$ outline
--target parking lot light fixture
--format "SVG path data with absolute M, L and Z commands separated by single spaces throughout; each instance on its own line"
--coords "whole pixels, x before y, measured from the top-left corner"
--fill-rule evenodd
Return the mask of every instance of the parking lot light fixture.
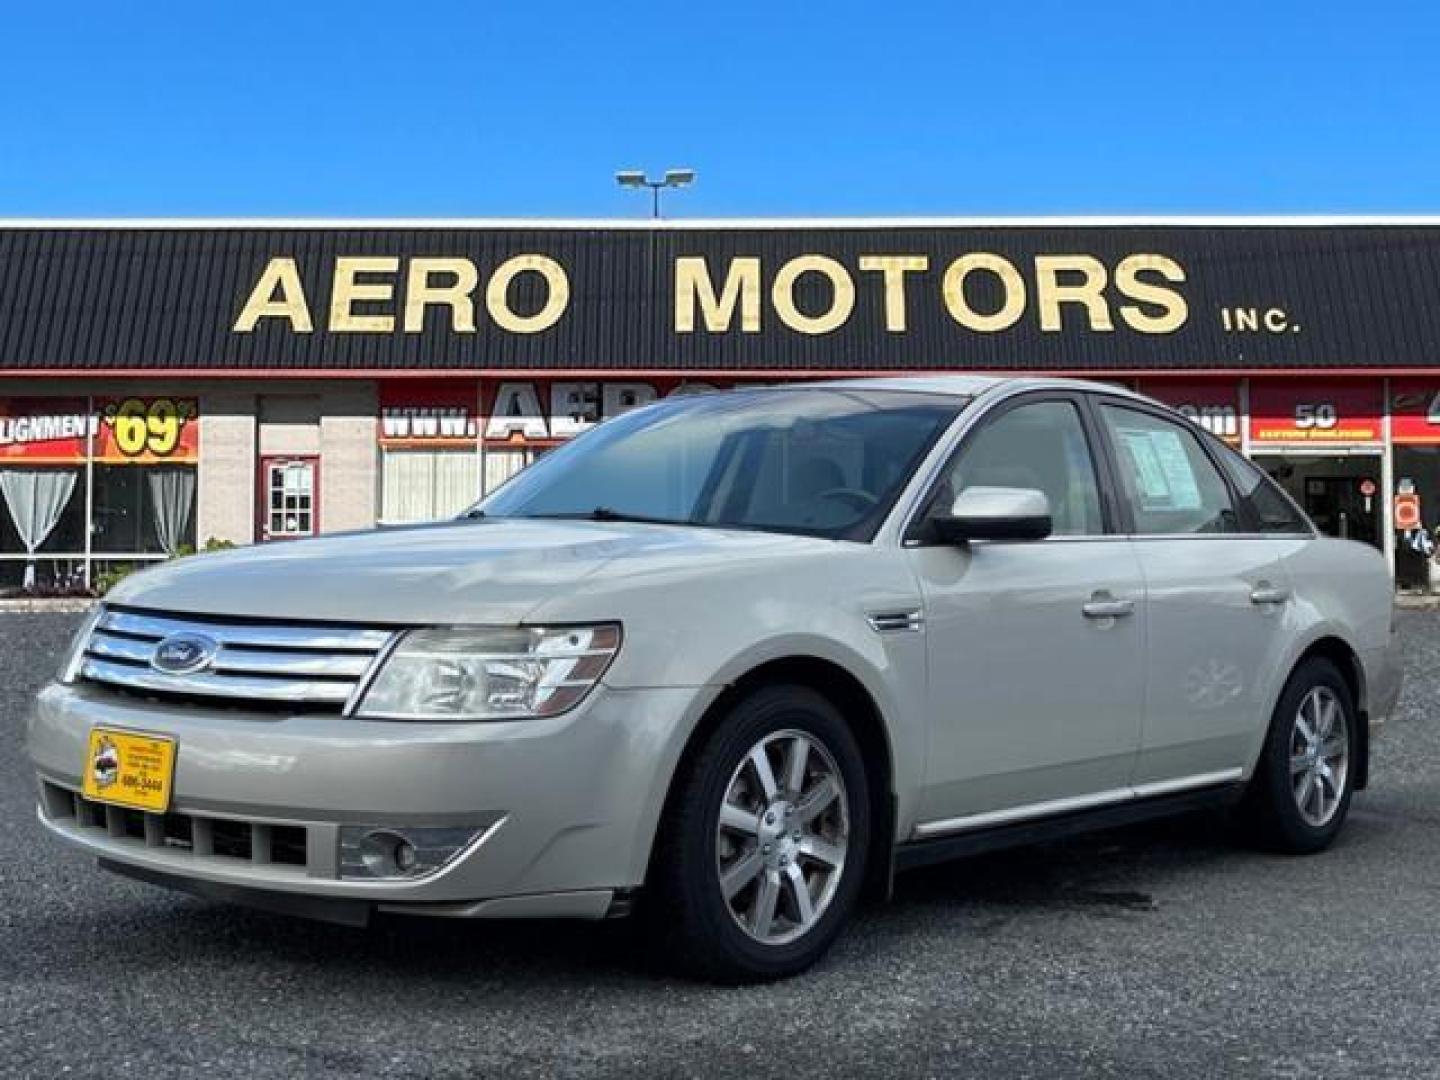
M 615 179 L 620 186 L 630 188 L 648 188 L 652 195 L 652 218 L 660 218 L 660 194 L 663 189 L 689 186 L 695 182 L 696 172 L 692 169 L 667 169 L 660 180 L 652 180 L 641 170 L 622 170 L 616 172 Z

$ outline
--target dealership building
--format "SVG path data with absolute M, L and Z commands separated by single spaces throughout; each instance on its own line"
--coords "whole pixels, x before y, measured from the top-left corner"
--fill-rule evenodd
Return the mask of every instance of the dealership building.
M 1402 590 L 1440 588 L 1432 547 L 1440 515 L 1440 220 L 1198 218 L 648 222 L 522 221 L 0 221 L 0 590 L 80 585 L 119 565 L 160 559 L 213 539 L 243 544 L 448 516 L 596 421 L 670 394 L 845 375 L 960 372 L 1062 374 L 1122 382 L 1180 409 L 1264 466 L 1327 532 L 1373 544 L 1389 557 Z

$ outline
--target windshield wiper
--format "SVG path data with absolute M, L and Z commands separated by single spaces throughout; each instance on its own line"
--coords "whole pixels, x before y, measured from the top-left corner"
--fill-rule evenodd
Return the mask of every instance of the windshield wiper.
M 548 520 L 586 520 L 604 522 L 623 522 L 647 524 L 681 526 L 695 526 L 703 524 L 698 522 L 650 516 L 622 511 L 603 505 L 584 511 L 524 514 L 512 515 L 521 518 Z

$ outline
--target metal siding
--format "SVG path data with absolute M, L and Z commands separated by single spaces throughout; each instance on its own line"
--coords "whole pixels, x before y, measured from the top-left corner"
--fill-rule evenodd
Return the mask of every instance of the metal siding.
M 7 371 L 314 371 L 680 370 L 693 371 L 993 370 L 1126 371 L 1413 368 L 1436 366 L 1440 348 L 1440 229 L 1432 225 L 1214 226 L 1198 225 L 1043 225 L 687 228 L 670 225 L 662 229 L 519 227 L 423 229 L 349 226 L 330 228 L 0 228 L 0 375 Z M 1032 263 L 1035 254 L 1083 254 L 1097 256 L 1109 269 L 1134 252 L 1164 254 L 1184 266 L 1189 320 L 1174 334 L 1144 335 L 1123 326 L 1113 285 L 1108 291 L 1117 328 L 1108 334 L 1081 328 L 1082 309 L 1068 306 L 1062 333 L 1040 331 Z M 394 255 L 403 260 L 390 310 L 401 323 L 405 256 L 466 256 L 478 265 L 477 334 L 452 334 L 443 313 L 431 310 L 422 334 L 331 334 L 326 329 L 333 262 L 338 255 Z M 758 256 L 763 264 L 762 334 L 676 334 L 673 325 L 673 261 L 680 255 L 705 255 L 718 280 L 731 256 Z M 976 250 L 998 253 L 1016 265 L 1027 284 L 1027 311 L 1013 329 L 984 335 L 961 328 L 943 308 L 940 279 L 952 259 Z M 558 325 L 538 335 L 500 332 L 485 313 L 485 286 L 499 262 L 520 253 L 546 253 L 566 267 L 571 300 Z M 825 254 L 847 266 L 857 287 L 851 319 L 834 333 L 811 337 L 781 325 L 768 298 L 775 270 L 800 254 Z M 279 320 L 266 320 L 250 335 L 229 329 L 267 262 L 277 254 L 296 257 L 317 330 L 297 335 Z M 862 254 L 920 254 L 931 260 L 927 273 L 906 275 L 909 330 L 902 335 L 884 330 L 882 275 L 857 270 Z M 1285 308 L 1302 327 L 1299 333 L 1223 333 L 1220 305 Z M 796 300 L 804 311 L 822 307 L 828 288 L 804 279 Z M 531 311 L 539 296 L 524 278 L 513 291 L 516 306 Z

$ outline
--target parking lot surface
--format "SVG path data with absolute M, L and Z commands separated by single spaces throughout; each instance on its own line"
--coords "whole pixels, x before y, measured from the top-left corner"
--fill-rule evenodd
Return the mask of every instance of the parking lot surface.
M 51 672 L 77 615 L 0 614 L 0 722 L 9 750 L 0 757 L 0 1076 L 374 1077 L 975 1075 L 997 1077 L 1151 1076 L 1440 1077 L 1440 614 L 1402 613 L 1407 682 L 1400 710 L 1376 745 L 1371 789 L 1359 796 L 1338 846 L 1317 858 L 1277 858 L 1234 847 L 1211 817 L 1140 827 L 904 874 L 893 903 L 869 909 L 816 971 L 776 986 L 719 989 L 660 976 L 636 960 L 632 932 L 622 924 L 427 923 L 393 918 L 363 931 L 284 919 L 189 898 L 114 877 L 46 839 L 33 817 L 33 783 L 21 750 L 26 699 Z

